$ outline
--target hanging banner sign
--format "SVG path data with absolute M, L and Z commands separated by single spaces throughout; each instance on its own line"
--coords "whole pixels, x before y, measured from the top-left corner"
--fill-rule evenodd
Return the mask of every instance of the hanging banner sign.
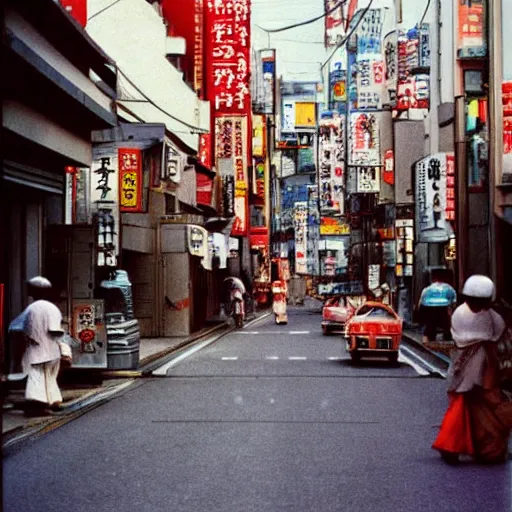
M 142 174 L 142 158 L 140 149 L 120 148 L 118 150 L 119 174 L 119 204 L 121 212 L 129 212 L 133 213 L 142 212 L 142 191 L 143 187 Z
M 449 223 L 452 214 L 447 215 L 447 168 L 450 167 L 450 177 L 454 177 L 454 157 L 452 153 L 438 153 L 418 161 L 415 165 L 415 184 L 416 218 L 418 234 L 418 241 L 423 242 L 446 242 L 453 230 Z M 450 203 L 450 213 L 452 206 L 454 212 L 454 203 Z
M 387 98 L 383 100 L 383 103 L 389 103 L 392 108 L 396 103 L 396 96 L 398 80 L 398 73 L 397 32 L 393 31 L 384 38 L 383 44 L 385 64 L 385 82 L 387 93 Z
M 349 165 L 375 166 L 381 164 L 380 145 L 380 137 L 378 120 L 374 114 L 358 113 L 352 113 L 350 117 L 350 152 Z
M 295 272 L 298 274 L 307 274 L 307 250 L 308 246 L 307 242 L 308 220 L 308 202 L 295 202 L 293 217 L 294 215 L 295 249 Z
M 276 83 L 276 51 L 272 49 L 270 50 L 264 50 L 260 51 L 260 56 L 262 64 L 263 82 L 263 98 L 264 98 L 262 114 L 273 115 L 275 114 Z
M 203 60 L 204 50 L 203 46 L 204 36 L 204 13 L 203 0 L 194 0 L 194 10 L 195 8 L 194 18 L 194 90 L 199 93 L 203 88 L 203 70 L 204 64 Z M 202 93 L 201 98 L 204 96 Z
M 503 173 L 512 173 L 512 81 L 507 81 L 502 83 L 502 101 L 503 123 Z
M 119 252 L 120 211 L 119 204 L 119 180 L 118 151 L 112 144 L 101 146 L 93 145 L 93 161 L 91 166 L 90 195 L 91 205 L 90 209 L 92 218 L 99 226 L 97 243 L 98 247 L 98 266 L 106 266 L 115 267 L 117 263 L 117 257 Z
M 383 9 L 369 9 L 363 19 L 357 30 L 357 51 L 358 59 L 365 59 L 374 60 L 382 57 L 382 50 L 381 45 L 382 39 L 381 35 L 383 22 Z
M 250 0 L 222 1 L 207 1 L 208 29 L 206 35 L 208 60 L 210 64 L 209 77 L 210 82 L 209 87 L 213 107 L 216 114 L 238 114 L 249 113 L 251 108 L 251 99 L 249 86 L 250 68 Z
M 325 0 L 325 10 L 326 14 L 325 19 L 325 47 L 328 48 L 336 46 L 343 37 L 345 31 L 344 28 L 344 24 L 343 3 L 340 3 L 339 0 Z
M 332 213 L 343 214 L 345 207 L 344 202 L 346 150 L 345 149 L 345 117 L 336 112 L 323 113 L 319 125 L 319 205 L 321 214 Z
M 199 137 L 199 150 L 198 152 L 199 160 L 203 166 L 209 169 L 213 168 L 212 167 L 211 148 L 211 134 L 210 133 L 206 134 L 201 134 Z

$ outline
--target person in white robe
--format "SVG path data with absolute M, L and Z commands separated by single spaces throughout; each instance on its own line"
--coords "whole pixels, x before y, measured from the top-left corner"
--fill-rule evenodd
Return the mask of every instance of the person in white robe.
M 61 357 L 71 359 L 71 348 L 61 340 L 64 333 L 62 326 L 62 315 L 57 306 L 48 300 L 52 284 L 45 278 L 39 276 L 29 280 L 29 294 L 34 300 L 13 323 L 11 328 L 19 324 L 25 336 L 26 344 L 22 362 L 23 371 L 27 376 L 25 399 L 32 405 L 26 409 L 30 411 L 38 410 L 45 407 L 59 405 L 62 401 L 62 396 L 57 381 L 57 377 L 59 373 Z

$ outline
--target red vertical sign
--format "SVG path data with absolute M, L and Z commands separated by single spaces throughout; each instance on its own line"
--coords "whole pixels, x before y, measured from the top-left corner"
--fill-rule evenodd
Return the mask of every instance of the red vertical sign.
M 247 226 L 248 194 L 247 187 L 247 166 L 251 160 L 251 156 L 248 142 L 249 138 L 251 108 L 250 81 L 250 0 L 206 0 L 206 26 L 205 33 L 206 59 L 206 97 L 210 102 L 212 110 L 212 134 L 216 133 L 216 140 L 212 141 L 212 146 L 216 148 L 224 144 L 224 150 L 233 155 L 222 157 L 216 150 L 214 162 L 217 166 L 217 158 L 231 158 L 235 185 L 232 198 L 225 197 L 224 201 L 235 204 L 235 221 L 232 234 L 236 236 L 247 236 Z M 215 131 L 217 120 L 227 116 L 226 123 L 221 122 L 222 130 Z M 232 144 L 231 148 L 226 147 L 225 142 L 217 137 L 226 137 Z M 231 135 L 225 132 L 229 124 L 233 131 Z M 231 194 L 227 187 L 223 194 Z M 238 120 L 231 116 L 239 116 Z

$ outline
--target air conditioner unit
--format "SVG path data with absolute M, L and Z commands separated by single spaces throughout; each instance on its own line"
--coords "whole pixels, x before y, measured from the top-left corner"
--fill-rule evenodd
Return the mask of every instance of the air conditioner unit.
M 174 149 L 171 145 L 165 143 L 165 150 L 164 154 L 165 156 L 162 168 L 162 172 L 161 179 L 169 181 L 176 183 L 180 183 L 183 164 L 183 159 L 179 152 Z

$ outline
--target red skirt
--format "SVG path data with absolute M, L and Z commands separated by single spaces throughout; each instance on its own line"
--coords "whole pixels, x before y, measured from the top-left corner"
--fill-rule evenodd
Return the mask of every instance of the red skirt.
M 463 454 L 473 456 L 475 451 L 473 441 L 470 409 L 464 393 L 449 393 L 450 401 L 447 411 L 443 420 L 439 434 L 432 447 L 437 450 L 457 454 Z

